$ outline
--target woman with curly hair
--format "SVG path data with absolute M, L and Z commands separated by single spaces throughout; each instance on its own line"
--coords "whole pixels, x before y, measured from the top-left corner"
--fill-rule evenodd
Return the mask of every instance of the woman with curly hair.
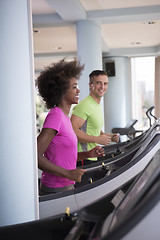
M 89 151 L 77 153 L 77 138 L 73 130 L 69 115 L 70 109 L 72 104 L 77 104 L 79 99 L 79 92 L 77 80 L 78 80 L 84 68 L 77 59 L 69 62 L 64 59 L 45 69 L 40 75 L 36 81 L 39 93 L 45 102 L 48 109 L 50 110 L 44 122 L 42 130 L 37 138 L 38 160 L 38 166 L 42 171 L 40 187 L 40 195 L 59 192 L 75 188 L 74 187 L 75 181 L 80 182 L 81 178 L 85 171 L 84 169 L 76 169 L 76 162 L 91 157 L 103 156 L 104 152 L 102 148 L 98 146 Z

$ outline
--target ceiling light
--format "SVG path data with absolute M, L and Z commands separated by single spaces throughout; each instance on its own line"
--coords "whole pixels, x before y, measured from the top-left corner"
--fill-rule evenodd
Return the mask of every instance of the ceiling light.
M 56 47 L 53 49 L 58 50 L 62 49 L 62 47 Z
M 33 32 L 36 33 L 40 33 L 40 30 L 37 29 L 33 29 Z
M 136 42 L 131 42 L 132 45 L 138 45 L 142 44 L 142 43 L 138 41 Z
M 149 21 L 148 24 L 155 24 L 157 22 L 151 21 Z
M 143 22 L 143 24 L 145 24 L 152 25 L 157 23 L 153 21 L 149 21 L 147 22 Z

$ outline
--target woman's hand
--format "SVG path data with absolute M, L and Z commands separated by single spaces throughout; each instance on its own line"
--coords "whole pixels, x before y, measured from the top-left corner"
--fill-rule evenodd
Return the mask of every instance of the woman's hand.
M 88 152 L 89 155 L 88 158 L 101 157 L 105 156 L 105 153 L 104 148 L 100 147 L 101 146 L 97 146 L 95 147 Z
M 101 157 L 105 156 L 104 148 L 100 147 L 101 146 L 97 146 L 95 147 L 89 151 L 81 152 L 78 153 L 78 157 L 77 159 L 78 161 L 83 160 L 87 158 L 92 158 Z
M 86 170 L 84 169 L 75 169 L 71 170 L 68 170 L 68 173 L 66 177 L 71 180 L 73 181 L 80 182 L 81 182 L 81 179 L 84 174 Z

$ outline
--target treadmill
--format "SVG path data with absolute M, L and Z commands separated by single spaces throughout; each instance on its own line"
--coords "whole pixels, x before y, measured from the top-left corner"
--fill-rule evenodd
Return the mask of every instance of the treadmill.
M 160 150 L 158 150 L 155 155 L 145 168 L 139 175 L 132 184 L 125 192 L 120 189 L 113 197 L 108 203 L 108 198 L 104 198 L 85 208 L 80 213 L 76 223 L 70 231 L 65 239 L 66 240 L 72 240 L 76 239 L 83 240 L 117 240 L 121 239 L 126 240 L 145 239 L 148 240 L 152 239 L 155 240 L 159 240 L 160 238 L 159 216 L 160 212 Z

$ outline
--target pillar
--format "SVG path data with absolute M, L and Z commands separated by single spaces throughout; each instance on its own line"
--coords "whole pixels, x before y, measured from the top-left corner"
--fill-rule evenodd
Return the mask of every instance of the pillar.
M 2 0 L 0 3 L 0 20 L 1 26 L 0 49 L 0 86 L 0 106 L 1 111 L 0 124 L 0 131 L 1 135 L 0 140 L 0 215 L 0 226 L 15 224 L 34 220 L 38 218 L 38 193 L 37 172 L 38 174 L 36 155 L 36 132 L 34 94 L 33 68 L 32 29 L 31 7 L 30 0 Z
M 79 81 L 80 97 L 80 101 L 87 97 L 89 93 L 89 74 L 94 70 L 102 70 L 102 56 L 101 33 L 101 29 L 99 21 L 93 20 L 81 20 L 76 23 L 77 28 L 77 54 L 78 58 L 82 64 L 85 64 L 85 68 Z M 102 105 L 103 115 L 104 113 L 104 99 L 102 98 L 100 104 Z M 102 130 L 104 131 L 104 126 Z
M 113 61 L 115 64 L 115 76 L 111 77 L 109 77 L 109 83 L 107 92 L 104 97 L 104 105 L 105 127 L 105 132 L 111 133 L 112 129 L 112 128 L 119 127 L 125 127 L 127 123 L 131 120 L 131 98 L 132 100 L 131 93 L 131 88 L 130 67 L 130 62 L 128 58 L 126 57 L 111 57 L 109 58 L 105 58 L 103 59 L 104 63 L 108 61 Z
M 77 22 L 77 55 L 82 64 L 85 64 L 85 68 L 81 77 L 79 81 L 80 95 L 80 100 L 84 99 L 89 93 L 89 75 L 92 71 L 97 69 L 102 70 L 102 57 L 101 36 L 101 32 L 100 25 L 98 21 L 82 20 L 81 20 Z

